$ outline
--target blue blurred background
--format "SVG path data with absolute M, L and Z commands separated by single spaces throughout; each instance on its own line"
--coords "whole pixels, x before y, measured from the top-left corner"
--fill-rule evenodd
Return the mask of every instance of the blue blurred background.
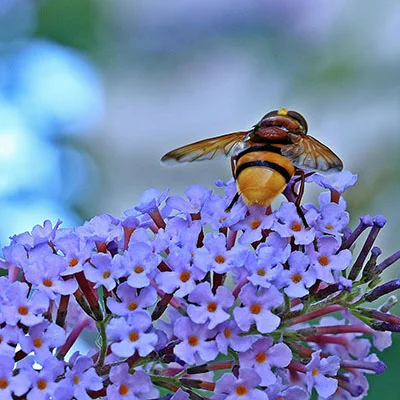
M 66 226 L 75 226 L 99 213 L 109 212 L 117 216 L 133 206 L 146 187 L 171 188 L 172 194 L 181 194 L 188 185 L 198 183 L 211 188 L 215 178 L 229 179 L 229 162 L 214 162 L 171 168 L 160 167 L 159 159 L 168 150 L 203 138 L 249 128 L 269 110 L 285 107 L 301 112 L 308 121 L 311 134 L 330 146 L 343 160 L 347 169 L 359 174 L 359 183 L 346 196 L 356 224 L 358 215 L 383 213 L 390 220 L 379 242 L 387 255 L 400 247 L 398 238 L 400 185 L 399 175 L 400 163 L 400 3 L 395 0 L 371 2 L 272 0 L 263 2 L 254 0 L 151 1 L 145 0 L 47 0 L 0 0 L 0 246 L 7 244 L 9 235 L 21 232 L 44 220 L 61 218 Z M 384 377 L 372 377 L 369 399 L 399 399 L 400 389 L 395 383 L 400 345 L 399 341 L 381 358 L 390 365 Z

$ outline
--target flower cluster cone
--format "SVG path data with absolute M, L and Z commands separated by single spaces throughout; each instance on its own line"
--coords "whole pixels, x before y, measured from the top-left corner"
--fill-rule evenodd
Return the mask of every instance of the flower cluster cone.
M 13 236 L 9 245 L 4 247 L 1 265 L 7 272 L 0 279 L 0 399 L 175 399 L 303 400 L 315 395 L 320 399 L 362 399 L 368 392 L 367 374 L 384 372 L 385 366 L 374 352 L 383 350 L 391 345 L 391 333 L 400 331 L 400 318 L 389 312 L 396 301 L 393 292 L 400 287 L 400 279 L 384 282 L 380 274 L 399 259 L 400 251 L 383 258 L 374 241 L 386 222 L 383 216 L 362 216 L 357 224 L 351 221 L 342 192 L 357 181 L 355 174 L 345 171 L 328 178 L 315 174 L 307 178 L 307 185 L 312 182 L 321 188 L 318 204 L 303 204 L 298 195 L 299 177 L 292 178 L 284 193 L 286 199 L 276 209 L 247 205 L 240 199 L 227 211 L 236 190 L 235 182 L 216 181 L 216 192 L 197 185 L 187 188 L 184 197 L 168 195 L 168 191 L 147 190 L 136 207 L 127 210 L 122 218 L 102 214 L 72 230 L 47 221 L 27 232 Z

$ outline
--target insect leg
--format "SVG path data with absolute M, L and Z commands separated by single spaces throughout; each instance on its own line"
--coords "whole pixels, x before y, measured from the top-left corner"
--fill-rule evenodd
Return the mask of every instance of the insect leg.
M 236 156 L 232 156 L 234 157 L 231 157 L 231 168 L 232 174 L 234 179 L 236 179 L 236 161 L 237 157 Z M 232 207 L 236 203 L 239 198 L 239 193 L 237 192 L 228 206 L 225 210 L 225 212 L 230 212 Z
M 308 228 L 309 226 L 306 220 L 300 204 L 301 201 L 304 193 L 305 181 L 306 174 L 303 173 L 305 172 L 301 170 L 297 170 L 296 173 L 300 176 L 299 180 L 300 180 L 300 185 L 298 193 L 296 195 L 295 205 L 297 209 L 299 215 L 302 220 L 305 227 Z M 298 181 L 296 181 L 293 185 L 292 189 L 294 193 L 294 186 Z
M 225 210 L 225 212 L 230 212 L 235 203 L 238 201 L 240 195 L 237 191 L 236 193 L 232 200 L 228 206 Z

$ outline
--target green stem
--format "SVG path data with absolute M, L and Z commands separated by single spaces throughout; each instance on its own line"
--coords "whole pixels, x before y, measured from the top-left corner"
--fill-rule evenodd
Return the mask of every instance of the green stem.
M 109 321 L 112 317 L 112 315 L 108 314 L 105 319 L 96 323 L 97 327 L 100 337 L 101 343 L 100 352 L 97 364 L 98 367 L 103 367 L 104 363 L 106 357 L 108 344 L 106 332 L 106 327 Z

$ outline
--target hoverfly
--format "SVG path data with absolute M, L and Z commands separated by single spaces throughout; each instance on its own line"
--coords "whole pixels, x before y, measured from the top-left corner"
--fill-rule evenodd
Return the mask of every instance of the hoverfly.
M 283 192 L 293 175 L 297 174 L 302 175 L 306 172 L 330 172 L 342 170 L 343 166 L 342 161 L 326 146 L 311 136 L 307 135 L 307 123 L 303 116 L 297 112 L 283 108 L 267 113 L 251 130 L 232 133 L 199 141 L 176 149 L 169 152 L 162 157 L 161 162 L 187 162 L 211 160 L 219 153 L 231 158 L 233 176 L 236 181 L 238 192 L 234 200 L 229 207 L 230 208 L 237 199 L 241 195 L 246 204 L 268 206 L 274 198 Z

